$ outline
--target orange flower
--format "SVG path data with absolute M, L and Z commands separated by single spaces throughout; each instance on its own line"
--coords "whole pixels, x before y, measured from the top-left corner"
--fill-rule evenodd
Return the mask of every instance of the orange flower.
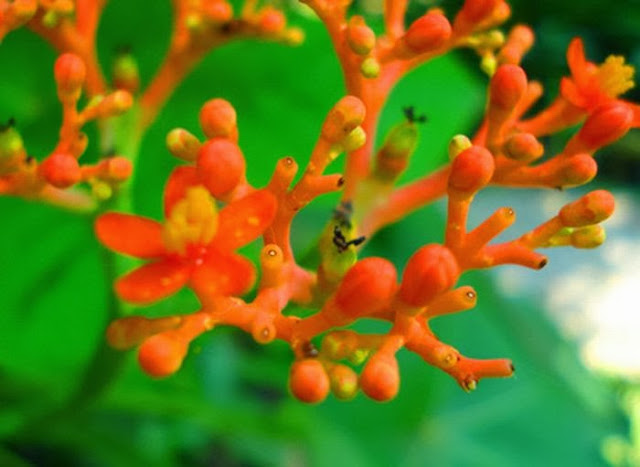
M 635 70 L 631 65 L 625 64 L 625 59 L 621 56 L 610 55 L 602 64 L 598 65 L 585 59 L 584 44 L 580 38 L 574 38 L 567 49 L 567 59 L 571 75 L 562 79 L 561 84 L 561 93 L 564 98 L 575 106 L 589 112 L 601 105 L 615 100 L 627 91 L 634 87 L 633 75 Z
M 104 214 L 97 219 L 95 229 L 98 239 L 107 247 L 120 253 L 151 261 L 124 275 L 115 283 L 115 289 L 120 298 L 128 302 L 140 305 L 149 304 L 174 294 L 187 284 L 200 298 L 243 294 L 251 287 L 256 277 L 253 263 L 233 251 L 255 239 L 271 224 L 276 212 L 277 202 L 273 195 L 265 190 L 260 190 L 227 205 L 218 212 L 214 201 L 203 185 L 188 187 L 183 198 L 166 206 L 168 214 L 164 224 L 139 216 L 112 212 Z

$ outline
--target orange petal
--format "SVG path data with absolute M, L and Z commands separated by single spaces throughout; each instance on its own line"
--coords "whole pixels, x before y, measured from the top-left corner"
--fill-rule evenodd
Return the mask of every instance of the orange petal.
M 245 293 L 250 289 L 255 280 L 256 275 L 254 266 L 248 259 L 236 254 L 227 254 L 214 251 L 207 257 L 202 265 L 198 266 L 193 270 L 190 281 L 190 285 L 199 297 L 204 297 L 238 295 Z
M 186 190 L 193 186 L 199 185 L 201 182 L 196 170 L 195 167 L 189 166 L 181 166 L 174 169 L 170 175 L 165 186 L 164 193 L 164 211 L 165 217 L 169 217 L 172 209 L 175 204 L 186 196 Z
M 583 85 L 587 82 L 589 75 L 588 71 L 591 68 L 589 63 L 586 59 L 583 41 L 579 38 L 574 38 L 569 45 L 567 51 L 567 61 L 572 76 L 579 87 Z
M 230 203 L 219 212 L 219 225 L 217 234 L 212 243 L 220 250 L 234 250 L 252 241 L 261 235 L 274 219 L 277 208 L 277 201 L 271 192 L 264 190 L 259 190 L 239 200 Z
M 150 304 L 169 296 L 180 290 L 187 282 L 189 278 L 190 268 L 183 263 L 169 259 L 166 259 L 155 262 L 146 264 L 138 268 L 118 279 L 115 285 L 115 289 L 119 297 L 125 301 L 135 304 L 142 305 Z
M 162 238 L 162 231 L 161 224 L 151 219 L 133 215 L 110 212 L 98 217 L 94 226 L 95 232 L 100 242 L 110 249 L 128 255 L 140 258 L 157 258 L 166 254 Z

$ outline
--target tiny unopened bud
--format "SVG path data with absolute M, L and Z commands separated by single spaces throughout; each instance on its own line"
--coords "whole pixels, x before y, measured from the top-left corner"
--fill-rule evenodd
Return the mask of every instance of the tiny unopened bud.
M 360 70 L 362 74 L 365 78 L 376 78 L 379 74 L 381 69 L 381 65 L 377 59 L 373 57 L 368 57 L 362 61 L 361 65 Z
M 315 359 L 305 359 L 294 362 L 291 367 L 289 378 L 289 387 L 293 395 L 302 402 L 311 403 L 318 403 L 325 399 L 329 392 L 330 388 L 330 383 L 329 378 L 321 362 Z
M 138 351 L 138 361 L 142 369 L 149 375 L 155 378 L 161 378 L 166 377 L 174 373 L 180 368 L 188 350 L 188 346 L 180 339 L 176 339 L 171 336 L 162 333 L 150 337 L 144 340 Z
M 201 109 L 199 117 L 201 126 L 205 135 L 210 139 L 218 137 L 227 138 L 237 140 L 237 117 L 236 112 L 232 105 L 227 101 L 220 98 L 216 98 L 205 103 Z
M 229 21 L 233 16 L 233 10 L 231 4 L 224 0 L 214 0 L 210 1 L 202 2 L 200 7 L 208 22 L 215 24 L 221 24 Z
M 202 181 L 209 191 L 215 197 L 224 196 L 236 187 L 243 177 L 245 172 L 245 159 L 238 145 L 226 139 L 219 138 L 215 138 L 202 145 L 199 151 L 196 164 L 198 173 Z
M 605 190 L 596 190 L 585 195 L 573 202 L 564 206 L 559 212 L 558 215 L 563 225 L 567 227 L 581 227 L 596 224 L 610 217 L 614 210 L 615 206 L 615 201 L 613 195 L 609 192 Z
M 140 79 L 138 65 L 136 60 L 132 54 L 128 52 L 122 52 L 117 54 L 114 60 L 112 68 L 112 76 L 113 84 L 116 89 L 121 89 L 129 92 L 133 94 L 138 90 L 140 83 Z
M 180 159 L 191 162 L 195 161 L 202 144 L 196 136 L 184 129 L 180 128 L 176 128 L 168 133 L 166 139 L 166 144 L 171 154 Z
M 267 35 L 276 35 L 283 32 L 286 26 L 286 19 L 283 13 L 275 8 L 271 7 L 266 7 L 259 12 L 258 24 L 260 32 Z
M 544 153 L 544 147 L 532 133 L 517 133 L 508 139 L 503 148 L 505 156 L 516 161 L 529 162 L 540 158 Z
M 403 273 L 401 286 L 398 295 L 401 300 L 407 304 L 416 307 L 421 307 L 427 305 L 435 298 L 442 293 L 453 287 L 460 273 L 456 258 L 448 248 L 438 244 L 430 244 L 419 249 L 409 260 Z
M 54 153 L 46 158 L 39 166 L 39 171 L 48 183 L 58 188 L 67 188 L 79 182 L 81 175 L 81 171 L 78 162 L 72 155 L 65 153 Z
M 58 94 L 61 100 L 73 99 L 77 99 L 79 96 L 86 77 L 86 68 L 84 63 L 80 57 L 72 53 L 64 53 L 57 58 L 54 67 L 54 74 L 58 89 Z
M 436 50 L 447 42 L 451 35 L 451 25 L 445 16 L 440 13 L 427 13 L 413 22 L 407 31 L 403 39 L 408 49 L 415 53 L 424 53 Z
M 335 302 L 341 312 L 348 316 L 353 317 L 372 314 L 387 306 L 397 287 L 397 274 L 394 265 L 385 259 L 377 257 L 370 257 L 359 261 L 346 273 L 335 295 Z
M 91 191 L 93 195 L 98 199 L 102 201 L 109 199 L 113 195 L 113 190 L 109 184 L 99 180 L 91 183 Z
M 321 131 L 323 137 L 331 143 L 339 143 L 357 127 L 363 123 L 365 116 L 365 107 L 362 101 L 358 98 L 354 96 L 345 96 L 331 109 L 326 118 Z
M 13 120 L 11 120 L 10 124 L 0 127 L 0 167 L 3 167 L 5 164 L 10 165 L 16 159 L 20 157 L 24 152 L 23 140 L 18 132 L 13 126 Z
M 342 144 L 343 150 L 347 153 L 352 152 L 362 147 L 366 142 L 366 134 L 364 130 L 361 126 L 357 126 L 343 141 Z
M 106 175 L 109 180 L 116 181 L 123 181 L 127 179 L 131 176 L 133 170 L 133 166 L 130 160 L 125 157 L 121 156 L 114 156 L 106 159 L 107 169 Z
M 360 378 L 360 387 L 367 396 L 379 402 L 387 401 L 393 399 L 397 394 L 399 390 L 400 380 L 399 369 L 395 357 L 384 354 L 375 354 L 369 360 L 365 366 Z
M 522 68 L 516 65 L 506 64 L 498 67 L 490 82 L 490 95 L 489 100 L 490 106 L 503 110 L 510 111 L 515 107 L 524 95 L 527 89 L 527 78 Z
M 488 184 L 493 175 L 495 165 L 493 156 L 486 148 L 479 146 L 472 146 L 459 154 L 452 162 L 448 185 L 450 193 L 454 192 L 458 194 L 467 195 L 472 195 Z
M 96 107 L 95 113 L 98 118 L 104 118 L 119 115 L 125 112 L 131 108 L 133 104 L 133 96 L 128 91 L 122 90 L 116 90 L 100 100 Z
M 498 58 L 501 63 L 519 64 L 524 54 L 530 49 L 534 42 L 534 33 L 530 27 L 523 25 L 516 25 L 509 34 L 506 43 L 499 53 Z
M 468 137 L 464 135 L 455 135 L 451 140 L 448 147 L 448 153 L 450 160 L 454 159 L 462 152 L 472 146 L 472 143 Z
M 356 54 L 363 55 L 367 55 L 375 47 L 376 37 L 372 29 L 367 26 L 363 16 L 355 15 L 350 18 L 347 28 L 347 42 L 349 46 Z
M 593 157 L 588 154 L 578 154 L 569 158 L 569 159 L 561 170 L 561 180 L 562 186 L 577 186 L 585 184 L 592 180 L 596 176 L 598 168 L 597 164 Z
M 329 375 L 331 386 L 331 390 L 337 399 L 344 400 L 350 400 L 357 394 L 358 388 L 358 377 L 354 370 L 347 366 L 340 364 L 335 364 L 329 371 Z
M 603 244 L 606 238 L 605 230 L 601 225 L 597 224 L 576 229 L 571 233 L 570 240 L 572 246 L 576 248 L 585 249 L 590 249 L 595 248 Z

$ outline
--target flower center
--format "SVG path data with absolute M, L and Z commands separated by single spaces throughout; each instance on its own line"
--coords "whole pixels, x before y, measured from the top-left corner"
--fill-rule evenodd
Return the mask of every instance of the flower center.
M 217 231 L 218 225 L 218 216 L 217 209 L 207 190 L 201 186 L 197 186 L 188 189 L 184 198 L 175 204 L 169 217 L 165 222 L 163 232 L 163 239 L 167 250 L 185 256 L 189 246 L 203 246 L 208 244 L 213 238 Z
M 611 55 L 598 67 L 597 78 L 600 84 L 602 91 L 609 96 L 615 98 L 634 87 L 635 84 L 633 78 L 635 70 L 633 66 L 626 64 L 624 57 L 620 56 Z

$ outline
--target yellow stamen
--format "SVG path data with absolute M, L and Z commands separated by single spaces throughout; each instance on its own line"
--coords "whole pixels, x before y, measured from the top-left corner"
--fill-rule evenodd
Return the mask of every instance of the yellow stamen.
M 624 57 L 620 56 L 611 55 L 598 67 L 597 76 L 602 91 L 611 97 L 617 97 L 629 90 L 633 88 L 635 84 L 633 78 L 635 71 L 634 67 L 625 63 Z
M 213 238 L 217 231 L 218 223 L 218 216 L 217 209 L 207 190 L 202 185 L 188 189 L 185 197 L 175 204 L 168 219 L 166 220 L 163 231 L 163 238 L 167 250 L 184 255 L 188 245 L 207 245 Z

